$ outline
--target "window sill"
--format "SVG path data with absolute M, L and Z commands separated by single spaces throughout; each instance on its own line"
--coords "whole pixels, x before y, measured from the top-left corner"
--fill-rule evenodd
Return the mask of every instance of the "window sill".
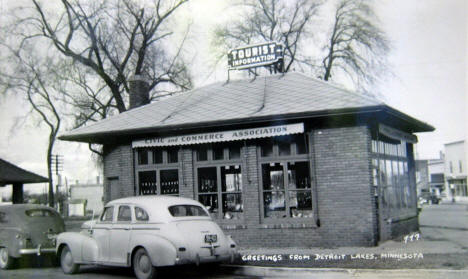
M 294 229 L 313 228 L 317 228 L 317 225 L 312 223 L 283 223 L 279 224 L 262 224 L 261 223 L 260 228 L 265 229 Z
M 247 229 L 247 226 L 242 224 L 235 224 L 229 225 L 225 224 L 227 225 L 220 225 L 221 228 L 225 230 L 234 230 Z

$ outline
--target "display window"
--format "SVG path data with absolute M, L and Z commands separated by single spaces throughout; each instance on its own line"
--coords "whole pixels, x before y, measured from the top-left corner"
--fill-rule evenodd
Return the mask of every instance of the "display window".
M 180 170 L 179 149 L 178 147 L 169 147 L 167 148 L 141 148 L 136 151 L 136 155 L 137 157 L 135 166 L 137 183 L 137 191 L 139 195 L 179 195 L 180 176 L 179 174 Z
M 201 146 L 195 149 L 194 154 L 196 170 L 196 180 L 197 184 L 196 189 L 198 199 L 207 209 L 214 219 L 225 220 L 238 220 L 243 218 L 243 198 L 242 194 L 243 186 L 243 180 L 241 162 L 241 144 L 231 142 L 228 144 L 214 144 Z
M 380 162 L 379 163 L 373 163 L 373 178 L 374 184 L 381 188 L 380 194 L 382 195 L 380 200 L 382 206 L 385 210 L 384 214 L 388 217 L 397 217 L 407 215 L 416 205 L 416 199 L 414 191 L 411 190 L 411 186 L 408 168 L 408 143 L 402 140 L 393 140 L 379 134 L 380 140 L 373 139 L 371 146 L 372 162 Z
M 303 220 L 313 217 L 313 193 L 310 161 L 308 155 L 307 135 L 301 134 L 299 135 L 294 135 L 271 138 L 259 141 L 258 147 L 261 190 L 261 207 L 262 219 L 266 222 L 274 222 L 282 220 Z

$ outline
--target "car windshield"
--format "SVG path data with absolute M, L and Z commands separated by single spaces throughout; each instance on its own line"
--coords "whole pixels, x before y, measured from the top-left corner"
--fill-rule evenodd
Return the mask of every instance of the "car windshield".
M 55 215 L 53 211 L 45 209 L 32 209 L 30 210 L 26 210 L 25 213 L 27 216 L 32 217 L 50 217 Z
M 170 214 L 174 217 L 178 217 L 197 216 L 209 216 L 206 212 L 202 207 L 194 205 L 173 205 L 175 206 L 170 206 L 169 209 Z

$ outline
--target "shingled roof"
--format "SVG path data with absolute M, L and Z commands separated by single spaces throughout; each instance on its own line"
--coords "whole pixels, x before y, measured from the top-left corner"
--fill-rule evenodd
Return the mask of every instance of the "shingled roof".
M 0 186 L 17 183 L 25 184 L 30 183 L 35 183 L 48 182 L 49 180 L 44 177 L 25 170 L 10 163 L 4 160 L 0 159 Z
M 390 110 L 414 123 L 416 132 L 434 130 L 431 126 L 401 113 L 387 106 L 382 102 L 374 98 L 346 90 L 323 81 L 309 77 L 300 73 L 291 73 L 259 77 L 253 79 L 214 83 L 203 87 L 140 107 L 125 112 L 90 125 L 73 130 L 59 137 L 64 140 L 91 142 L 100 142 L 95 138 L 104 136 L 156 132 L 162 130 L 178 129 L 206 125 L 221 125 L 235 122 L 240 123 L 273 119 L 289 118 L 301 115 L 324 115 L 331 114 L 341 111 L 352 111 L 359 112 L 372 109 Z

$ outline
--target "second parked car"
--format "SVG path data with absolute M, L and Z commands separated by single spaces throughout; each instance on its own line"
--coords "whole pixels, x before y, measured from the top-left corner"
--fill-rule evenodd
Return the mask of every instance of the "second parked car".
M 83 226 L 81 232 L 68 232 L 60 234 L 57 239 L 57 254 L 60 258 L 62 268 L 65 273 L 74 273 L 78 271 L 80 264 L 94 264 L 132 267 L 137 278 L 151 278 L 155 276 L 157 267 L 194 263 L 233 261 L 236 254 L 236 245 L 230 236 L 226 236 L 218 225 L 211 218 L 207 210 L 198 202 L 190 199 L 168 196 L 140 196 L 115 200 L 107 204 L 98 220 L 86 222 Z
M 28 204 L 16 204 L 12 205 L 4 205 L 0 206 L 0 269 L 8 269 L 14 267 L 15 262 L 24 255 L 32 254 L 37 255 L 47 254 L 54 255 L 56 251 L 55 248 L 55 238 L 57 234 L 64 231 L 64 224 L 63 220 L 55 210 L 47 206 Z

